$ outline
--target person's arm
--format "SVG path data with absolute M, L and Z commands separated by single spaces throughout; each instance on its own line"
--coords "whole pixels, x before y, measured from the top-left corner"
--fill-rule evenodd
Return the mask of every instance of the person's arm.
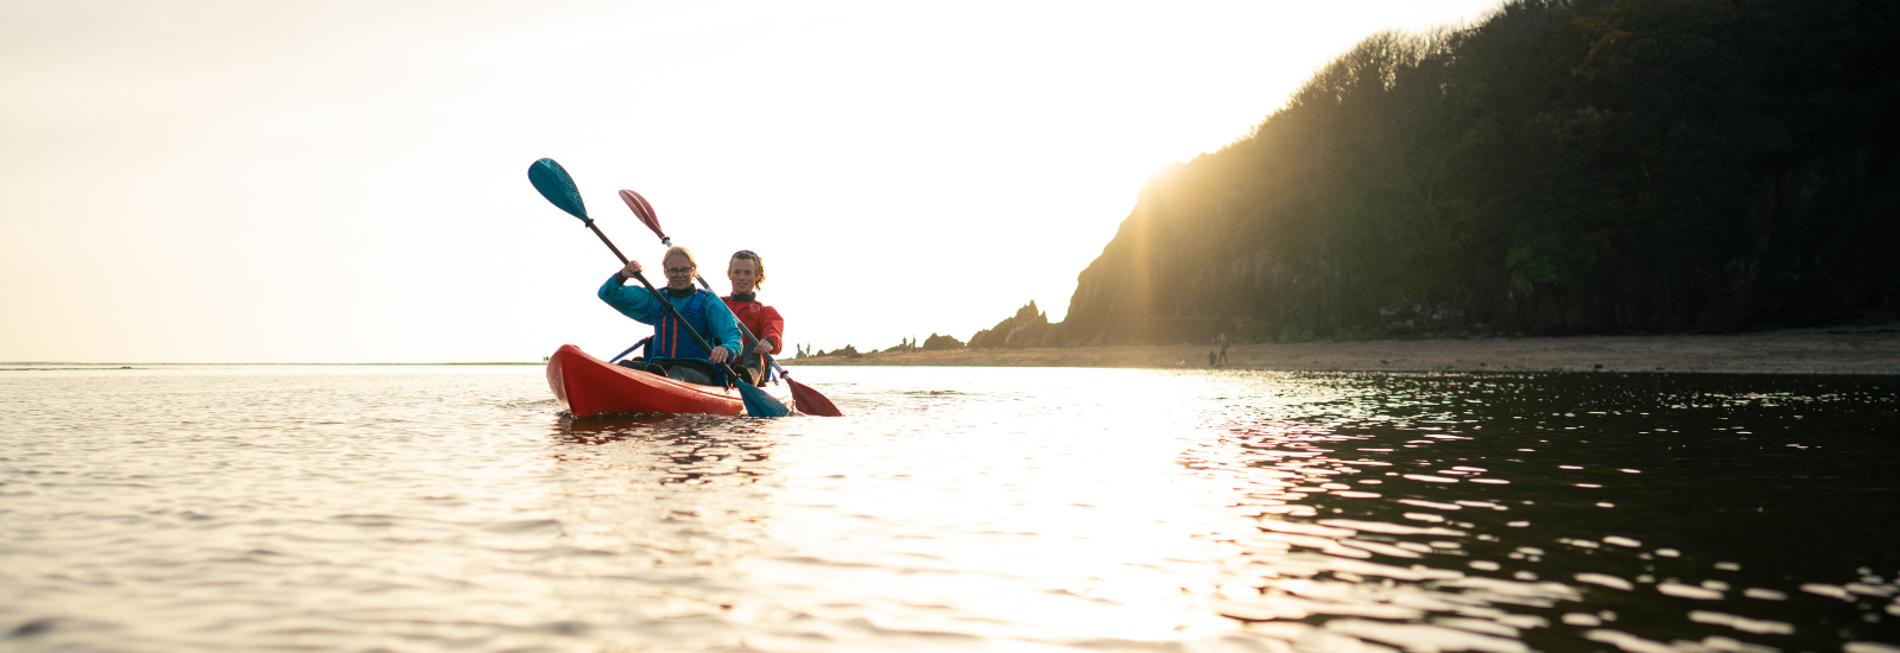
M 776 355 L 783 350 L 783 332 L 784 320 L 775 308 L 762 305 L 759 322 L 761 327 L 755 335 L 762 340 L 770 342 L 769 349 L 764 345 L 759 346 L 759 350 L 768 354 Z
M 741 337 L 742 343 L 749 346 L 751 339 L 747 337 L 747 331 L 752 326 L 743 316 L 745 309 L 745 303 L 732 300 L 729 298 L 722 298 L 722 302 L 726 307 L 734 316 L 735 321 L 741 328 Z
M 737 323 L 736 317 L 723 301 L 708 302 L 708 323 L 711 333 L 705 334 L 711 345 L 726 348 L 727 359 L 734 357 L 743 349 L 743 337 Z M 715 363 L 724 361 L 715 359 Z
M 624 269 L 617 272 L 601 286 L 597 294 L 605 302 L 627 317 L 646 324 L 657 324 L 662 310 L 658 305 L 652 294 L 643 286 L 630 286 L 624 285 L 630 277 L 626 275 Z

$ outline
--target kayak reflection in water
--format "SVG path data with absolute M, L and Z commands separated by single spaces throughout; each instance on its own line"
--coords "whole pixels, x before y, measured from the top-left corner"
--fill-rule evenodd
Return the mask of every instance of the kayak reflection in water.
M 683 325 L 664 309 L 645 287 L 625 285 L 642 268 L 637 260 L 631 260 L 599 289 L 599 298 L 633 320 L 655 326 L 654 335 L 647 344 L 644 358 L 621 361 L 622 366 L 639 368 L 685 382 L 710 385 L 724 376 L 716 366 L 723 365 L 740 349 L 741 335 L 733 314 L 713 293 L 693 287 L 697 267 L 690 249 L 672 245 L 663 257 L 663 268 L 668 284 L 660 291 L 686 321 Z M 689 326 L 707 340 L 712 349 L 706 352 L 687 332 L 685 326 Z
M 766 277 L 762 258 L 753 250 L 739 250 L 729 260 L 728 277 L 732 287 L 731 295 L 722 298 L 727 307 L 757 340 L 748 337 L 738 360 L 751 376 L 754 385 L 759 385 L 765 378 L 763 354 L 775 355 L 782 350 L 783 336 L 783 319 L 775 308 L 761 303 L 755 299 Z

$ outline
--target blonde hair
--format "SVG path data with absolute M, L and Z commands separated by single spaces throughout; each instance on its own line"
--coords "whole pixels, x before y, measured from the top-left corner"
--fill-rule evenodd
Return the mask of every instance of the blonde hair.
M 680 255 L 685 257 L 692 268 L 697 268 L 697 263 L 691 250 L 686 247 L 678 245 L 674 245 L 667 248 L 665 255 L 661 258 L 663 267 L 668 260 L 675 255 Z

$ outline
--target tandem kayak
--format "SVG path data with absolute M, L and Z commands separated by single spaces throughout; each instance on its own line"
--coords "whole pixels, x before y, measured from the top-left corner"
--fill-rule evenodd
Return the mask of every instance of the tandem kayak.
M 746 415 L 742 396 L 736 389 L 687 383 L 651 373 L 618 366 L 591 356 L 574 345 L 562 345 L 549 359 L 546 369 L 548 382 L 560 406 L 576 418 L 589 417 L 608 413 L 644 413 Z M 772 382 L 762 389 L 789 407 L 793 404 L 789 390 L 783 383 Z

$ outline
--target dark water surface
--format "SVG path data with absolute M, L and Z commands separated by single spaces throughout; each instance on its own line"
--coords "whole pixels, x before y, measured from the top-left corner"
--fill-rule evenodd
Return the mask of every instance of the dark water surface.
M 1355 374 L 1051 369 L 813 368 L 796 371 L 852 417 L 767 420 L 702 416 L 571 421 L 558 416 L 537 367 L 286 367 L 0 370 L 0 651 L 336 650 L 1101 651 L 1440 652 L 1607 651 L 1900 653 L 1900 379 L 1889 377 L 1495 374 Z

